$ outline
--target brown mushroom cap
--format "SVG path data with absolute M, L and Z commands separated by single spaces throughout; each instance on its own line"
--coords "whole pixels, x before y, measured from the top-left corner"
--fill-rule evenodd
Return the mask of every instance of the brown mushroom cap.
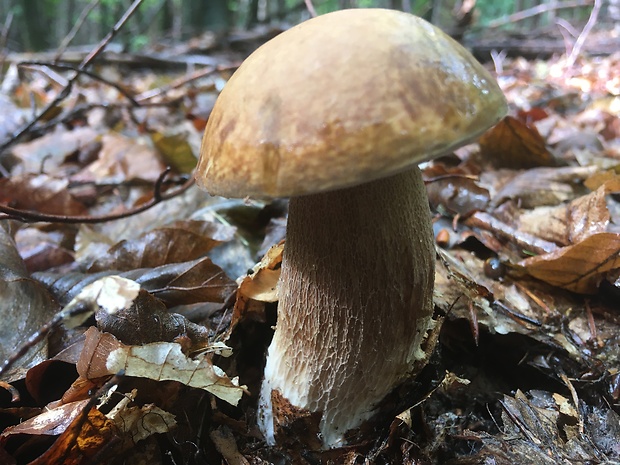
M 218 98 L 205 131 L 196 177 L 198 184 L 214 195 L 264 198 L 285 197 L 316 193 L 355 185 L 394 174 L 445 153 L 474 139 L 502 117 L 506 110 L 505 98 L 493 78 L 463 47 L 438 29 L 417 17 L 393 10 L 357 9 L 341 11 L 309 20 L 285 32 L 263 45 L 246 60 L 228 82 Z

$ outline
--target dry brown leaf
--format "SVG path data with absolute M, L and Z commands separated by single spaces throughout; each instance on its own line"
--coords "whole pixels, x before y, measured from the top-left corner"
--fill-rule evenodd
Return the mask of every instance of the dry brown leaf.
M 483 157 L 497 167 L 516 169 L 523 169 L 544 166 L 555 166 L 555 161 L 552 155 L 547 149 L 545 141 L 535 128 L 529 126 L 512 117 L 508 116 L 493 128 L 485 133 L 479 140 L 481 153 Z
M 600 233 L 591 236 L 577 244 L 543 255 L 526 259 L 520 263 L 531 276 L 558 287 L 582 294 L 595 294 L 600 283 L 610 271 L 620 268 L 620 234 L 610 233 Z
M 591 190 L 595 190 L 603 186 L 604 186 L 606 193 L 620 192 L 620 176 L 614 170 L 603 171 L 597 172 L 584 181 L 584 185 Z
M 78 216 L 86 214 L 86 207 L 75 199 L 70 193 L 67 180 L 54 178 L 46 175 L 27 175 L 0 179 L 0 202 L 18 209 L 37 211 L 43 213 L 62 215 Z
M 87 285 L 103 277 L 116 274 L 139 283 L 142 288 L 147 290 L 170 306 L 196 303 L 201 302 L 224 302 L 236 288 L 236 283 L 229 278 L 220 267 L 216 265 L 207 257 L 203 257 L 189 262 L 166 265 L 152 269 L 136 269 L 121 273 L 110 271 L 89 274 L 76 272 L 63 274 L 44 272 L 34 274 L 35 279 L 46 285 L 57 301 L 64 305 L 72 299 Z
M 117 312 L 112 313 L 103 308 L 95 312 L 95 317 L 98 329 L 103 332 L 109 332 L 124 343 L 131 345 L 165 341 L 172 342 L 179 338 L 183 338 L 183 346 L 191 351 L 198 350 L 209 343 L 209 331 L 204 326 L 193 323 L 181 315 L 169 312 L 163 303 L 144 290 L 141 290 L 131 306 L 122 309 Z
M 97 259 L 91 266 L 88 271 L 93 272 L 112 270 L 124 271 L 139 268 L 152 268 L 172 263 L 178 263 L 193 260 L 202 256 L 214 247 L 233 238 L 232 228 L 225 227 L 220 223 L 200 221 L 179 221 L 166 227 L 153 230 L 143 234 L 135 239 L 121 241 L 110 249 L 107 254 Z

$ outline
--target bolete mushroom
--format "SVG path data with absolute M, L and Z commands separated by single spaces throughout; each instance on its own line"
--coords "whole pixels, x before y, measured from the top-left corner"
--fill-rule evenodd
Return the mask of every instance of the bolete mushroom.
M 345 444 L 347 434 L 371 418 L 383 400 L 425 363 L 429 353 L 420 349 L 433 325 L 434 247 L 427 196 L 417 163 L 442 155 L 473 140 L 505 115 L 506 100 L 492 77 L 463 47 L 426 21 L 406 13 L 379 9 L 343 10 L 313 18 L 273 38 L 248 57 L 223 88 L 207 124 L 196 174 L 198 184 L 213 194 L 229 197 L 290 198 L 288 224 L 280 281 L 277 325 L 268 353 L 259 407 L 259 424 L 269 443 L 274 443 L 294 419 L 304 418 L 311 423 L 305 431 L 312 447 L 329 448 Z

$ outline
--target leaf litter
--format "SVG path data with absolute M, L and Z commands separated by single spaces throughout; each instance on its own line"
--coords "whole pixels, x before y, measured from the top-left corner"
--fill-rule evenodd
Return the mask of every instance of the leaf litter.
M 620 460 L 620 373 L 618 295 L 620 285 L 619 222 L 620 109 L 619 94 L 620 56 L 580 59 L 569 69 L 559 57 L 543 63 L 506 59 L 499 81 L 512 106 L 511 116 L 479 141 L 427 166 L 424 171 L 435 218 L 438 252 L 435 304 L 445 319 L 440 338 L 440 350 L 419 380 L 419 403 L 406 407 L 387 433 L 373 443 L 308 458 L 307 463 L 504 463 L 508 464 L 613 463 Z M 191 464 L 198 443 L 213 455 L 204 463 L 286 463 L 288 451 L 264 449 L 255 426 L 255 403 L 274 313 L 282 246 L 267 249 L 281 240 L 284 209 L 226 202 L 192 188 L 142 213 L 100 224 L 46 223 L 19 224 L 7 217 L 2 234 L 2 359 L 8 359 L 28 337 L 45 327 L 48 335 L 32 347 L 3 380 L 12 382 L 20 400 L 0 392 L 0 418 L 4 418 L 0 458 L 7 463 L 87 463 L 93 455 L 112 465 L 121 453 L 162 463 L 164 454 Z M 1 163 L 10 176 L 1 180 L 0 197 L 2 205 L 71 217 L 127 211 L 185 182 L 192 167 L 209 109 L 228 72 L 203 73 L 191 87 L 158 85 L 153 75 L 116 69 L 111 72 L 129 93 L 152 104 L 136 107 L 117 89 L 83 78 L 41 124 L 48 125 L 3 152 Z M 98 310 L 78 324 L 47 324 L 92 284 L 116 276 L 139 284 L 140 296 L 114 315 Z M 15 91 L 1 108 L 10 115 L 0 129 L 5 138 L 27 119 L 31 96 L 44 107 L 60 88 L 35 72 L 12 82 Z M 174 168 L 159 190 L 152 188 L 167 165 Z M 53 401 L 34 400 L 51 390 L 58 393 Z M 183 82 L 184 75 L 167 76 L 167 82 Z M 61 378 L 45 374 L 65 367 Z M 249 208 L 251 216 L 229 213 Z M 38 441 L 41 445 L 34 454 L 27 451 Z

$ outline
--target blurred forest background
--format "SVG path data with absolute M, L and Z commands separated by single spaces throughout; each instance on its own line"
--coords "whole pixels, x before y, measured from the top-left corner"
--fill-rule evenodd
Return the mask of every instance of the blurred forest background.
M 316 0 L 312 3 L 318 14 L 349 7 L 380 7 L 404 10 L 421 16 L 457 36 L 467 32 L 479 37 L 483 31 L 512 36 L 528 31 L 543 35 L 553 32 L 561 39 L 562 35 L 574 35 L 587 20 L 595 4 L 600 2 L 601 12 L 598 22 L 607 28 L 620 24 L 620 0 L 445 0 Z M 182 41 L 209 32 L 220 35 L 232 31 L 252 30 L 297 23 L 309 17 L 306 0 L 145 0 L 115 41 L 116 51 L 135 52 L 166 43 Z M 57 47 L 70 37 L 72 46 L 92 44 L 107 34 L 132 2 L 125 0 L 0 0 L 0 48 L 13 52 L 40 51 Z

